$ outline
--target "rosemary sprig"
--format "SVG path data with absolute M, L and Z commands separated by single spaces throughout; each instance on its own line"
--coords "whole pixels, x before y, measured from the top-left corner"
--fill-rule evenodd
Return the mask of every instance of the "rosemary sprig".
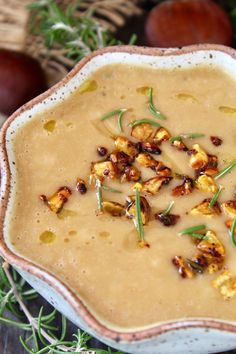
M 163 120 L 166 120 L 166 117 L 162 114 L 160 113 L 162 112 L 158 111 L 153 102 L 153 89 L 151 86 L 148 92 L 148 107 L 150 112 L 155 118 Z
M 188 235 L 196 232 L 197 231 L 203 230 L 206 229 L 206 225 L 202 224 L 203 225 L 192 226 L 194 227 L 187 228 L 179 232 L 180 235 Z
M 32 33 L 41 36 L 44 40 L 45 46 L 49 48 L 55 46 L 58 50 L 63 51 L 63 55 L 65 56 L 65 63 L 71 67 L 82 58 L 93 51 L 104 47 L 122 44 L 122 42 L 116 39 L 112 33 L 95 20 L 92 11 L 87 11 L 83 14 L 77 17 L 76 10 L 80 7 L 80 2 L 76 1 L 74 5 L 69 5 L 63 12 L 54 0 L 37 0 L 28 6 L 31 11 L 31 17 L 30 28 Z M 136 36 L 133 35 L 128 44 L 133 44 L 136 40 Z
M 140 194 L 140 192 L 138 188 L 136 188 L 135 191 L 135 212 L 136 210 L 135 216 L 136 218 L 135 222 L 138 233 L 139 239 L 139 243 L 145 243 L 144 236 L 144 231 L 142 218 L 141 211 Z
M 167 208 L 160 214 L 164 216 L 169 215 L 169 214 L 172 209 L 174 205 L 174 201 L 173 201 L 169 202 L 169 203 L 167 207 Z
M 230 231 L 230 235 L 233 246 L 236 248 L 235 232 L 236 228 L 236 218 L 235 218 L 232 224 L 231 230 Z
M 224 188 L 223 186 L 220 186 L 218 190 L 214 195 L 209 204 L 209 208 L 213 208 L 216 203 L 217 202 L 220 195 Z
M 221 171 L 214 176 L 214 179 L 218 180 L 218 179 L 222 177 L 230 171 L 236 166 L 236 161 L 234 161 L 226 167 Z
M 51 313 L 44 315 L 44 310 L 42 306 L 37 316 L 33 316 L 26 305 L 24 295 L 26 293 L 30 295 L 34 294 L 37 295 L 34 290 L 25 288 L 25 282 L 12 267 L 10 270 L 9 264 L 0 260 L 0 303 L 2 306 L 5 296 L 17 309 L 19 314 L 16 320 L 13 320 L 14 313 L 8 307 L 8 302 L 4 302 L 4 306 L 2 314 L 0 317 L 0 322 L 19 328 L 25 331 L 26 335 L 20 337 L 19 340 L 26 351 L 31 354 L 68 353 L 80 354 L 84 351 L 95 351 L 96 354 L 109 354 L 113 353 L 110 348 L 106 349 L 101 349 L 91 348 L 89 344 L 91 336 L 84 332 L 78 329 L 71 339 L 66 339 L 67 333 L 68 322 L 64 316 L 61 317 L 60 330 L 54 324 L 55 319 L 58 318 L 59 313 L 54 309 Z M 125 354 L 119 351 L 118 350 L 115 354 Z M 28 322 L 27 324 L 25 318 L 26 318 Z
M 177 140 L 177 141 L 181 141 L 183 139 L 192 139 L 204 137 L 206 135 L 199 133 L 184 133 L 186 134 L 181 134 L 177 136 L 172 137 L 169 139 L 171 143 L 172 142 L 173 142 Z
M 206 240 L 210 239 L 206 236 L 198 233 L 191 233 L 187 234 L 187 235 L 193 238 L 199 239 L 202 240 Z
M 120 132 L 123 132 L 122 122 L 122 118 L 124 114 L 128 109 L 122 108 L 118 109 L 117 109 L 109 112 L 103 115 L 100 119 L 102 121 L 104 121 L 108 119 L 117 115 L 118 115 L 118 121 L 117 119 L 118 128 Z
M 158 122 L 150 120 L 151 119 L 146 119 L 146 118 L 144 119 L 136 120 L 130 123 L 129 126 L 134 127 L 138 125 L 144 124 L 146 123 L 156 127 L 160 128 L 161 126 Z
M 102 193 L 102 185 L 100 180 L 98 179 L 96 179 L 96 193 L 98 208 L 99 212 L 102 212 L 103 208 Z
M 122 193 L 122 191 L 120 190 L 115 189 L 110 187 L 103 184 L 102 183 L 101 187 L 103 190 L 113 193 Z

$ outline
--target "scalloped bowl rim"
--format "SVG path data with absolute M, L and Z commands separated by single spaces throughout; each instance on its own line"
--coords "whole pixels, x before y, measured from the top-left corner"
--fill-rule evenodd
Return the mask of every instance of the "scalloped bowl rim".
M 186 318 L 164 322 L 159 322 L 143 328 L 126 329 L 116 328 L 98 319 L 86 306 L 80 298 L 79 294 L 75 294 L 66 284 L 50 272 L 17 254 L 14 251 L 9 242 L 5 237 L 3 230 L 8 217 L 8 208 L 11 197 L 11 189 L 13 188 L 14 174 L 13 154 L 10 148 L 10 137 L 21 124 L 28 119 L 34 114 L 44 109 L 51 102 L 52 106 L 57 103 L 57 99 L 58 93 L 65 96 L 71 94 L 97 67 L 97 63 L 102 66 L 107 64 L 107 59 L 114 57 L 113 60 L 118 60 L 122 57 L 124 62 L 128 62 L 133 60 L 135 56 L 140 61 L 138 65 L 144 65 L 145 61 L 155 67 L 159 65 L 161 61 L 172 67 L 181 59 L 183 67 L 191 67 L 194 65 L 202 64 L 201 60 L 207 60 L 211 59 L 211 62 L 226 70 L 236 78 L 236 51 L 231 48 L 219 45 L 203 44 L 205 45 L 196 45 L 175 49 L 170 49 L 150 48 L 131 46 L 119 46 L 102 49 L 92 53 L 80 61 L 68 75 L 57 84 L 44 93 L 30 101 L 19 109 L 10 117 L 6 121 L 1 130 L 0 137 L 0 162 L 1 166 L 0 207 L 0 221 L 1 225 L 0 244 L 0 253 L 6 261 L 14 266 L 27 272 L 44 281 L 60 294 L 73 309 L 77 314 L 95 333 L 109 340 L 130 342 L 148 339 L 173 330 L 192 328 L 199 328 L 216 329 L 233 333 L 236 333 L 236 321 L 231 321 L 206 318 Z M 82 77 L 78 86 L 79 77 L 82 72 Z

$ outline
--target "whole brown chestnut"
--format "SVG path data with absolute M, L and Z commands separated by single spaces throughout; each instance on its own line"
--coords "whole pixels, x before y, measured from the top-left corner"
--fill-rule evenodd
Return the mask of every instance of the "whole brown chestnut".
M 229 45 L 232 45 L 233 34 L 232 25 L 226 12 L 218 5 L 211 0 L 168 0 L 156 6 L 152 9 L 147 18 L 145 26 L 145 31 L 147 44 L 151 46 L 164 47 L 177 47 L 194 44 L 203 43 L 209 43 Z
M 4 49 L 0 49 L 0 112 L 8 116 L 14 112 L 18 108 L 25 103 L 47 89 L 46 77 L 39 63 L 31 57 L 22 53 Z

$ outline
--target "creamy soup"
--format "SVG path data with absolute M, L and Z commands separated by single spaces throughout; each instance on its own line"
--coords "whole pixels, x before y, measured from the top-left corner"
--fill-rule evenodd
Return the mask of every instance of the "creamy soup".
M 236 300 L 235 292 L 236 250 L 230 236 L 236 214 L 234 201 L 236 170 L 232 164 L 235 160 L 236 122 L 236 81 L 220 70 L 202 66 L 192 69 L 158 70 L 139 66 L 119 65 L 109 65 L 96 71 L 88 81 L 70 97 L 34 117 L 15 134 L 14 146 L 17 181 L 14 205 L 10 226 L 10 240 L 17 252 L 48 270 L 62 280 L 80 296 L 88 308 L 102 321 L 121 328 L 147 326 L 157 322 L 188 317 L 209 317 L 235 320 Z M 116 163 L 117 150 L 124 152 L 122 162 Z M 145 214 L 139 213 L 139 198 L 142 207 L 147 202 Z M 141 124 L 140 119 L 152 120 Z M 145 181 L 155 177 L 152 184 Z M 95 164 L 102 160 L 106 165 Z M 183 231 L 197 225 L 196 229 Z M 131 196 L 129 205 L 125 200 Z M 161 132 L 157 122 L 163 127 Z M 229 165 L 228 172 L 223 170 Z M 120 203 L 112 205 L 110 201 Z

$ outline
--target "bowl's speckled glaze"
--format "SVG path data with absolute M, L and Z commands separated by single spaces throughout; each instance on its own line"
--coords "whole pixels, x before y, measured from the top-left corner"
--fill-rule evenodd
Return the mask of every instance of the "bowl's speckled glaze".
M 1 183 L 0 195 L 1 199 L 0 212 L 1 232 L 0 237 L 0 252 L 3 257 L 18 270 L 21 275 L 41 294 L 52 304 L 68 318 L 78 326 L 109 345 L 129 353 L 168 354 L 172 351 L 176 353 L 212 353 L 236 348 L 236 322 L 199 318 L 183 319 L 156 324 L 149 327 L 126 331 L 113 328 L 96 318 L 81 300 L 79 294 L 75 294 L 71 289 L 48 271 L 21 256 L 15 252 L 9 240 L 9 234 L 8 227 L 13 203 L 15 179 L 16 179 L 12 139 L 16 130 L 23 125 L 37 113 L 47 108 L 51 108 L 61 100 L 64 99 L 80 86 L 94 70 L 107 64 L 116 63 L 127 63 L 135 65 L 144 65 L 158 68 L 191 67 L 199 65 L 203 63 L 210 66 L 218 67 L 236 77 L 236 51 L 227 47 L 212 45 L 201 45 L 186 47 L 181 49 L 167 50 L 129 46 L 107 48 L 93 53 L 84 59 L 58 84 L 40 96 L 23 106 L 10 117 L 3 126 L 0 139 Z

